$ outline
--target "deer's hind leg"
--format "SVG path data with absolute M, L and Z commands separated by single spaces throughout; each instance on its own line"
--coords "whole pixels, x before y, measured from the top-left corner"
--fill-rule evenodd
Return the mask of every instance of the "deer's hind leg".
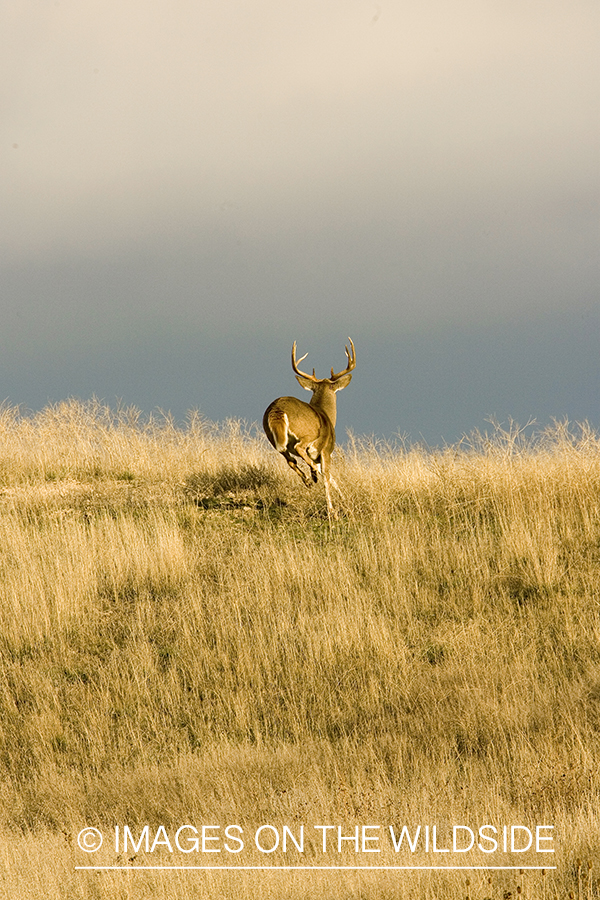
M 312 482 L 304 472 L 299 466 L 294 457 L 289 451 L 281 453 L 290 467 L 302 480 L 306 487 L 312 487 Z
M 303 447 L 299 441 L 293 448 L 293 452 L 297 455 L 308 465 L 313 482 L 317 483 L 318 479 L 318 475 L 320 468 L 318 462 L 311 457 L 308 452 L 308 448 Z M 321 460 L 319 456 L 317 460 Z

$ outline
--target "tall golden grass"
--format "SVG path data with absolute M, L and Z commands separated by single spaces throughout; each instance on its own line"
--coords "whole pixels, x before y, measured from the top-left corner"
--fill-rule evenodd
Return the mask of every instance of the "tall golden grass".
M 166 417 L 143 420 L 138 412 L 69 401 L 29 416 L 7 407 L 0 414 L 0 898 L 286 897 L 353 898 L 567 898 L 600 896 L 600 439 L 590 428 L 558 426 L 528 440 L 515 427 L 443 450 L 395 447 L 352 439 L 334 458 L 335 476 L 346 496 L 342 518 L 330 525 L 320 485 L 308 492 L 255 429 L 233 421 L 216 428 L 193 415 L 183 429 Z M 351 833 L 355 825 L 554 825 L 556 854 L 525 858 L 548 871 L 228 872 L 82 872 L 74 866 L 117 862 L 107 847 L 93 859 L 77 849 L 76 834 L 87 824 L 108 832 L 118 823 L 173 832 L 182 824 L 237 824 L 249 829 L 267 822 L 277 827 L 335 823 Z M 346 852 L 322 857 L 313 845 L 301 854 L 244 855 L 252 864 L 371 864 L 374 858 Z M 433 865 L 432 855 L 386 852 L 375 858 L 378 865 Z M 524 855 L 478 855 L 458 859 L 459 864 L 521 865 Z M 144 853 L 142 847 L 132 864 L 203 864 L 203 860 Z

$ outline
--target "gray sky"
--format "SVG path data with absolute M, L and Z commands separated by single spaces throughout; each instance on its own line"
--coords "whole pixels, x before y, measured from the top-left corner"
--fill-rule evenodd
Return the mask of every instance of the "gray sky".
M 397 0 L 324 0 L 283 3 L 272 0 L 85 0 L 6 0 L 1 13 L 2 115 L 0 119 L 0 306 L 0 397 L 33 408 L 73 395 L 170 409 L 180 418 L 193 406 L 212 419 L 260 420 L 265 405 L 278 394 L 304 395 L 291 374 L 288 354 L 294 338 L 320 374 L 342 366 L 347 335 L 355 340 L 358 364 L 351 387 L 339 397 L 338 430 L 453 441 L 488 418 L 600 420 L 598 254 L 600 15 L 595 0 Z

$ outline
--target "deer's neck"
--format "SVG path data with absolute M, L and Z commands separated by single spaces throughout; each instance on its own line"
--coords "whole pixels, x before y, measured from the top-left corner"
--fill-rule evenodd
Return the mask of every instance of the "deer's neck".
M 323 385 L 318 387 L 313 394 L 310 402 L 310 406 L 317 408 L 327 416 L 333 426 L 336 424 L 336 397 L 335 392 Z

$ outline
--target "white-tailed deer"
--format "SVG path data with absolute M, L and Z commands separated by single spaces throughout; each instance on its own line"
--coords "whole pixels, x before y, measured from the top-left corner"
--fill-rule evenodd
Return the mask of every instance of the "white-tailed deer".
M 297 457 L 307 464 L 313 482 L 317 483 L 319 471 L 322 475 L 325 487 L 328 515 L 334 514 L 330 492 L 330 485 L 341 493 L 330 473 L 330 457 L 335 445 L 336 393 L 348 385 L 352 377 L 351 373 L 356 364 L 354 344 L 350 338 L 351 352 L 345 347 L 348 364 L 344 370 L 336 374 L 332 368 L 330 378 L 317 379 L 314 368 L 312 376 L 299 370 L 298 365 L 308 354 L 296 361 L 296 341 L 292 348 L 292 368 L 299 383 L 304 389 L 314 392 L 310 404 L 290 396 L 278 398 L 269 405 L 263 417 L 263 425 L 267 438 L 275 449 L 283 455 L 289 465 L 300 477 L 308 488 L 312 482 L 296 462 Z

